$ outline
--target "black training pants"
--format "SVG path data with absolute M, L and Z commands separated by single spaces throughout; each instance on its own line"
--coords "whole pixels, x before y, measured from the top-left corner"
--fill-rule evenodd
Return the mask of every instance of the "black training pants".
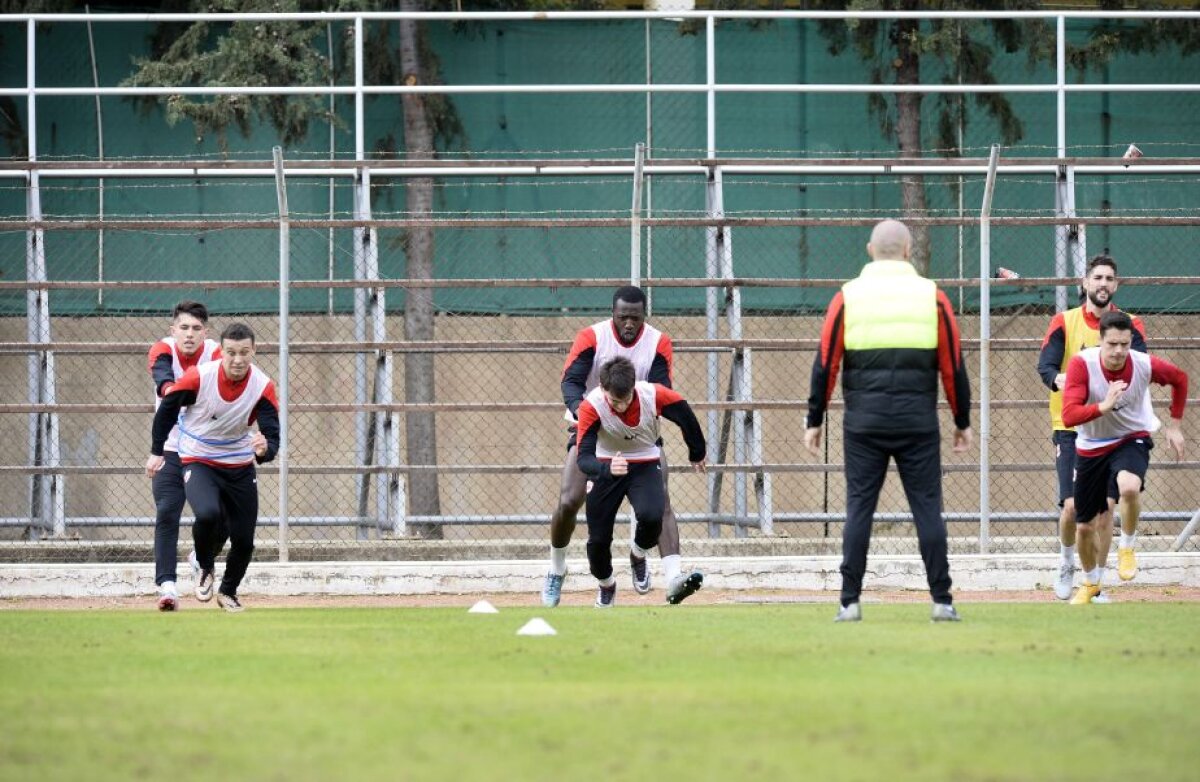
M 185 496 L 181 462 L 177 453 L 172 451 L 164 451 L 164 463 L 152 480 L 152 492 L 156 507 L 154 542 L 156 585 L 177 580 L 177 550 L 180 521 L 185 501 Z
M 649 549 L 656 545 L 661 531 L 666 500 L 660 461 L 629 463 L 627 475 L 605 477 L 594 481 L 586 496 L 586 516 L 588 529 L 587 552 L 591 574 L 599 580 L 608 579 L 613 573 L 611 548 L 616 515 L 623 500 L 628 497 L 637 520 L 634 540 L 640 548 Z
M 232 468 L 216 467 L 201 463 L 192 463 L 183 466 L 187 500 L 195 515 L 193 537 L 198 558 L 203 569 L 213 569 L 214 560 L 224 543 L 223 523 L 227 523 L 230 549 L 226 559 L 220 591 L 235 596 L 252 558 L 258 510 L 258 497 L 256 471 L 253 465 Z
M 182 465 L 177 452 L 164 451 L 164 465 L 155 475 L 152 481 L 152 491 L 156 506 L 155 536 L 154 541 L 156 576 L 156 585 L 177 580 L 178 537 L 183 508 L 186 500 Z M 213 558 L 223 547 L 228 537 L 226 523 L 222 520 L 219 539 L 207 563 L 211 569 Z
M 931 596 L 935 603 L 952 603 L 951 584 L 947 555 L 947 536 L 942 511 L 942 495 L 939 432 L 878 434 L 844 431 L 845 472 L 847 483 L 847 519 L 843 532 L 843 546 L 841 602 L 844 606 L 859 600 L 866 567 L 873 518 L 890 459 L 895 459 L 917 530 L 920 551 L 925 567 Z

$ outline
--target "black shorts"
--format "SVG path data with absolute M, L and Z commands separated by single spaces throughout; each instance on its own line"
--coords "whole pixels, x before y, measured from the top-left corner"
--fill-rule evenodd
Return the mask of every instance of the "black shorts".
M 1110 452 L 1094 457 L 1077 456 L 1074 495 L 1077 523 L 1087 523 L 1107 509 L 1109 499 L 1119 499 L 1116 479 L 1119 472 L 1126 471 L 1137 475 L 1141 480 L 1141 489 L 1144 490 L 1146 473 L 1148 468 L 1153 442 L 1150 437 L 1137 437 L 1123 442 Z
M 1067 498 L 1073 497 L 1074 490 L 1076 455 L 1076 443 L 1077 435 L 1075 431 L 1057 430 L 1053 434 L 1052 441 L 1055 446 L 1055 462 L 1058 486 L 1058 506 L 1061 508 Z

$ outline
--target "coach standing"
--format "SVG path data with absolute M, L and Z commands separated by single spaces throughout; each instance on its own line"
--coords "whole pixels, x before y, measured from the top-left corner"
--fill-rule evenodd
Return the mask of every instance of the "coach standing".
M 920 276 L 910 262 L 911 234 L 903 222 L 886 220 L 874 226 L 867 249 L 871 261 L 834 296 L 827 311 L 812 376 L 804 445 L 815 454 L 819 452 L 822 422 L 842 361 L 845 365 L 842 383 L 844 404 L 843 435 L 847 495 L 843 545 L 841 607 L 835 621 L 861 620 L 860 598 L 874 513 L 890 459 L 894 459 L 913 515 L 933 603 L 933 621 L 958 621 L 952 602 L 945 524 L 943 520 L 939 423 L 936 404 L 939 375 L 944 386 L 956 427 L 952 448 L 959 453 L 971 447 L 969 380 L 962 359 L 958 329 L 948 297 L 931 281 Z
M 146 473 L 152 477 L 163 465 L 163 444 L 178 419 L 179 451 L 187 500 L 195 514 L 193 533 L 196 555 L 202 570 L 211 572 L 223 542 L 222 520 L 227 518 L 230 549 L 217 597 L 217 603 L 229 613 L 243 610 L 236 592 L 252 558 L 258 511 L 258 492 L 255 464 L 271 461 L 278 450 L 280 433 L 277 398 L 273 381 L 253 363 L 256 348 L 254 332 L 244 323 L 233 323 L 221 333 L 222 360 L 188 369 L 179 380 L 165 387 L 153 424 L 151 454 L 146 463 Z M 258 432 L 251 428 L 257 422 Z

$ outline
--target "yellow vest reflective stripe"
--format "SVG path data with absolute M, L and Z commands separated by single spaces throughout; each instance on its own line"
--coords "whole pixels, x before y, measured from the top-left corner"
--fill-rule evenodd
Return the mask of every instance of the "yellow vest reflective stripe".
M 1058 371 L 1065 372 L 1071 358 L 1083 349 L 1095 347 L 1099 344 L 1099 331 L 1089 327 L 1082 306 L 1067 310 L 1063 314 L 1064 346 L 1063 359 Z M 1053 429 L 1059 431 L 1074 431 L 1073 427 L 1067 427 L 1062 421 L 1062 394 L 1061 390 L 1051 392 L 1049 405 Z
M 884 260 L 867 263 L 859 277 L 848 282 L 842 287 L 844 306 L 844 342 L 846 351 L 899 348 L 936 350 L 938 343 L 937 287 L 935 283 L 918 275 L 909 262 Z

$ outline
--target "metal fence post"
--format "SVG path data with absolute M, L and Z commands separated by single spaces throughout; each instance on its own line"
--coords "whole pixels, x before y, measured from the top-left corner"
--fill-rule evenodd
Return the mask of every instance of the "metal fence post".
M 979 489 L 980 505 L 979 554 L 988 553 L 990 542 L 990 478 L 989 469 L 990 423 L 989 409 L 990 399 L 990 285 L 991 277 L 990 228 L 991 210 L 999 153 L 999 144 L 994 144 L 991 149 L 984 194 L 980 214 L 980 424 L 979 433 L 980 467 Z
M 281 146 L 273 147 L 279 217 L 279 353 L 278 376 L 280 438 L 277 459 L 279 479 L 278 557 L 280 562 L 289 561 L 288 536 L 288 469 L 289 457 L 287 448 L 289 427 L 288 409 L 289 405 L 289 328 L 290 308 L 289 304 L 290 230 L 286 187 Z

